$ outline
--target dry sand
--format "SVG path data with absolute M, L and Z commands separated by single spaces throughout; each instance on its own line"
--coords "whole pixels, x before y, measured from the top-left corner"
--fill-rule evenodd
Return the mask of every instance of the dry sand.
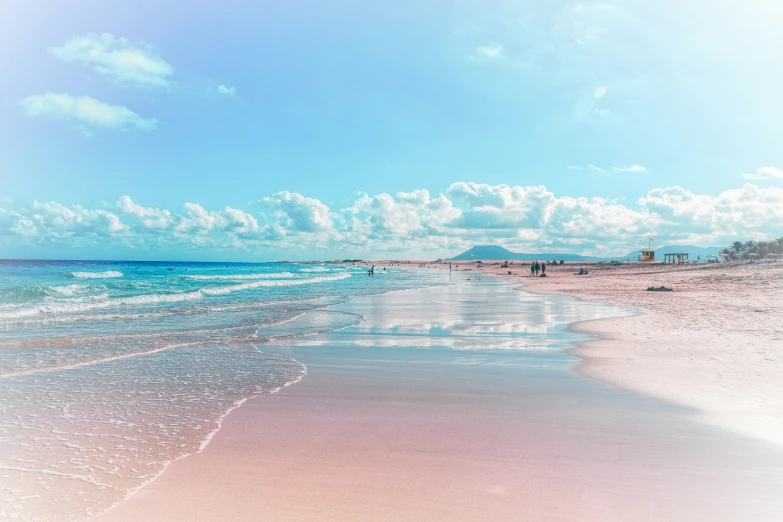
M 501 268 L 499 261 L 486 261 L 480 270 L 473 261 L 453 263 L 453 268 L 478 274 L 502 276 L 523 282 L 527 292 L 568 295 L 638 309 L 640 316 L 577 324 L 573 329 L 598 336 L 598 340 L 586 342 L 574 353 L 584 357 L 581 373 L 614 385 L 694 408 L 700 421 L 747 436 L 783 446 L 783 263 L 753 264 L 742 263 L 673 265 L 628 263 L 618 266 L 607 264 L 572 264 L 547 266 L 547 278 L 530 277 L 530 264 Z M 649 286 L 673 287 L 673 292 L 647 292 Z M 426 266 L 448 270 L 449 264 L 426 264 Z M 581 265 L 590 272 L 585 276 L 575 275 Z

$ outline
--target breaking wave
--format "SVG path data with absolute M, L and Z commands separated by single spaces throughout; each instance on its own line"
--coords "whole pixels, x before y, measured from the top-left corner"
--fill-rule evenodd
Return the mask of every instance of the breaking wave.
M 103 272 L 72 272 L 70 276 L 77 278 L 95 279 L 102 278 L 112 278 L 123 277 L 123 273 L 118 271 L 107 271 Z
M 202 299 L 206 296 L 216 296 L 229 294 L 234 292 L 264 287 L 284 287 L 341 280 L 352 277 L 347 272 L 338 274 L 321 276 L 300 279 L 260 280 L 233 285 L 205 287 L 195 291 L 163 294 L 150 294 L 127 297 L 109 298 L 107 294 L 83 298 L 74 298 L 66 300 L 51 300 L 38 305 L 0 312 L 0 319 L 19 319 L 52 314 L 75 314 L 100 309 L 149 305 L 153 304 L 182 302 Z
M 289 272 L 282 272 L 280 273 L 269 273 L 247 274 L 208 275 L 192 275 L 184 276 L 188 279 L 193 280 L 202 280 L 206 281 L 213 280 L 245 280 L 268 279 L 282 279 L 295 277 L 295 275 Z

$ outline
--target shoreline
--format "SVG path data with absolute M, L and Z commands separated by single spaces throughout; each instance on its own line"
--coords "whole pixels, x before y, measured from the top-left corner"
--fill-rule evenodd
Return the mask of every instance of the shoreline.
M 176 462 L 137 495 L 97 518 L 104 521 L 127 521 L 145 518 L 172 520 L 487 520 L 626 520 L 631 513 L 647 514 L 639 520 L 736 520 L 741 513 L 757 520 L 776 520 L 781 508 L 773 492 L 783 480 L 776 468 L 783 455 L 764 444 L 758 444 L 691 422 L 688 410 L 623 390 L 614 390 L 575 374 L 565 352 L 527 351 L 516 341 L 517 350 L 437 348 L 450 339 L 431 335 L 445 327 L 475 336 L 464 320 L 485 330 L 498 323 L 512 338 L 531 317 L 518 310 L 539 311 L 546 325 L 556 319 L 541 301 L 515 298 L 517 286 L 498 281 L 418 290 L 416 299 L 394 293 L 360 297 L 342 305 L 350 311 L 367 311 L 368 324 L 354 330 L 276 344 L 271 351 L 303 362 L 309 377 L 273 395 L 252 398 L 231 413 L 206 449 Z M 493 308 L 475 309 L 478 296 L 497 301 Z M 567 313 L 595 310 L 596 304 L 585 301 Z M 479 334 L 473 341 L 482 347 L 493 339 Z M 455 307 L 455 294 L 469 294 Z M 423 323 L 436 330 L 410 330 Z M 569 344 L 575 341 L 570 333 L 563 338 Z
M 576 322 L 569 327 L 573 332 L 591 336 L 568 352 L 580 358 L 576 371 L 582 375 L 605 383 L 694 409 L 693 417 L 710 426 L 783 447 L 783 349 L 773 349 L 783 343 L 783 264 L 710 264 L 652 265 L 637 263 L 612 266 L 607 263 L 572 263 L 548 266 L 546 278 L 528 276 L 529 264 L 500 268 L 501 261 L 483 261 L 484 268 L 477 268 L 475 261 L 451 262 L 456 271 L 497 277 L 521 283 L 519 290 L 540 295 L 561 295 L 583 300 L 604 303 L 639 312 L 624 317 Z M 420 263 L 433 269 L 449 270 L 449 263 L 433 263 L 411 260 L 410 268 Z M 647 292 L 646 287 L 663 285 L 676 287 L 674 292 Z M 747 317 L 765 319 L 760 328 L 747 330 Z M 581 266 L 588 268 L 588 276 L 575 276 Z M 764 306 L 756 304 L 763 295 Z M 377 267 L 391 261 L 378 261 Z

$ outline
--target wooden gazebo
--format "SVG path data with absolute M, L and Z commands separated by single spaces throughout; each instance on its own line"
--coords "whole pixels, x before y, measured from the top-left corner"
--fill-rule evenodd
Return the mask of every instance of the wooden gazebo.
M 673 263 L 680 263 L 689 261 L 689 253 L 666 253 L 664 255 L 666 264 Z

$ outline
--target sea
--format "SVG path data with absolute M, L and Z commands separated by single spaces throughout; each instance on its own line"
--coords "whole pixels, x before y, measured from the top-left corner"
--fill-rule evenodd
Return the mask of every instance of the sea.
M 333 308 L 355 297 L 448 284 L 448 273 L 440 270 L 411 270 L 406 267 L 376 267 L 375 276 L 368 276 L 368 266 L 355 264 L 231 263 L 39 261 L 0 261 L 0 517 L 28 520 L 79 520 L 101 513 L 157 477 L 171 462 L 204 449 L 228 413 L 250 398 L 273 393 L 304 378 L 308 368 L 289 356 L 265 351 L 265 346 L 276 341 L 335 331 L 362 323 L 362 315 Z

